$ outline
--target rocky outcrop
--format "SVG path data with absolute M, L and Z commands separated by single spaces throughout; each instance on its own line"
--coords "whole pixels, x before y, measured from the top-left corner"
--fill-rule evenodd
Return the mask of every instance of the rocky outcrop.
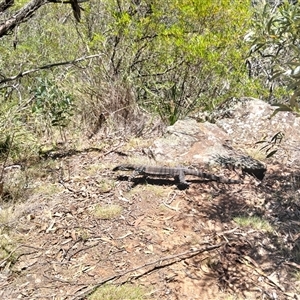
M 212 119 L 214 123 L 208 122 L 198 122 L 192 118 L 188 118 L 177 122 L 172 126 L 168 127 L 164 136 L 156 140 L 151 148 L 153 154 L 158 162 L 164 162 L 165 164 L 177 162 L 181 164 L 189 165 L 220 164 L 227 167 L 240 168 L 245 172 L 254 176 L 262 180 L 266 171 L 266 164 L 261 162 L 258 158 L 264 158 L 267 154 L 263 151 L 259 151 L 263 144 L 257 144 L 258 141 L 264 141 L 268 143 L 276 133 L 281 132 L 285 134 L 285 139 L 279 147 L 277 152 L 273 159 L 280 158 L 290 145 L 289 157 L 293 160 L 298 159 L 299 151 L 295 146 L 300 143 L 300 136 L 298 135 L 300 127 L 300 119 L 290 112 L 281 112 L 270 118 L 276 108 L 258 99 L 246 98 L 234 99 L 222 104 L 212 115 Z

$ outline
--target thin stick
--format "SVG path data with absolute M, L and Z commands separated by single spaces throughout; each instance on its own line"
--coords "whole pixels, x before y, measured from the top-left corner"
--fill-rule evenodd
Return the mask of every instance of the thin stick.
M 126 271 L 122 273 L 111 276 L 88 288 L 81 293 L 70 299 L 77 300 L 82 299 L 94 292 L 97 288 L 110 281 L 114 281 L 128 274 L 147 267 L 155 265 L 152 269 L 146 271 L 141 274 L 130 277 L 132 279 L 136 279 L 141 277 L 157 269 L 160 269 L 164 267 L 169 266 L 178 262 L 185 259 L 193 257 L 197 255 L 206 251 L 211 251 L 221 247 L 227 243 L 222 243 L 210 246 L 200 249 L 194 249 L 186 251 L 181 253 L 160 258 L 160 259 L 150 262 L 132 269 Z M 120 284 L 123 284 L 129 280 L 127 279 Z M 170 262 L 169 260 L 175 260 Z

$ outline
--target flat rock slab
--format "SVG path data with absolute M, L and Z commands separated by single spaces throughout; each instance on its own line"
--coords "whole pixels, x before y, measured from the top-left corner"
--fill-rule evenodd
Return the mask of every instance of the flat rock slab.
M 223 116 L 220 113 L 220 118 L 216 121 L 216 125 L 220 127 L 229 134 L 235 142 L 239 144 L 246 143 L 254 143 L 266 137 L 271 137 L 278 132 L 281 131 L 285 133 L 287 139 L 293 139 L 300 141 L 299 131 L 300 127 L 300 119 L 294 114 L 290 112 L 280 112 L 271 118 L 270 118 L 276 107 L 269 104 L 261 100 L 253 98 L 248 98 L 240 98 L 238 102 L 234 105 L 228 104 L 229 106 L 230 113 Z M 297 130 L 297 134 L 295 136 L 295 130 Z
M 195 120 L 191 118 L 178 121 L 172 126 L 168 127 L 164 136 L 156 140 L 151 149 L 158 162 L 162 162 L 167 164 L 177 162 L 180 164 L 205 164 L 211 162 L 213 157 L 218 156 L 232 157 L 242 155 L 247 156 L 248 150 L 258 149 L 266 144 L 255 144 L 262 140 L 269 141 L 277 132 L 283 132 L 285 136 L 281 144 L 276 146 L 278 151 L 274 158 L 282 161 L 283 157 L 291 163 L 299 160 L 300 130 L 300 119 L 294 114 L 290 112 L 281 112 L 270 118 L 276 107 L 270 105 L 258 99 L 245 97 L 231 102 L 226 103 L 214 112 L 216 119 L 215 124 L 207 122 L 199 123 Z
M 283 132 L 284 136 L 282 142 L 275 147 L 278 151 L 274 157 L 273 162 L 279 161 L 288 164 L 299 162 L 300 152 L 300 134 L 300 118 L 295 114 L 291 112 L 278 112 L 275 116 L 271 117 L 276 107 L 258 99 L 246 97 L 240 99 L 235 105 L 228 104 L 230 113 L 228 113 L 217 120 L 216 125 L 224 130 L 231 138 L 234 143 L 244 148 L 248 145 L 255 145 L 256 142 L 264 140 L 267 141 L 271 141 L 272 137 L 279 132 Z M 265 143 L 258 146 L 259 148 L 267 144 Z
M 210 162 L 214 154 L 224 155 L 228 155 L 228 152 L 223 145 L 231 137 L 226 132 L 214 124 L 208 122 L 202 123 L 197 123 L 197 121 L 193 119 L 184 119 L 176 122 L 173 126 L 169 126 L 164 136 L 155 141 L 153 147 L 151 149 L 158 161 L 162 161 L 166 163 L 174 163 L 174 161 L 182 163 L 191 163 L 196 164 L 201 163 L 201 164 Z

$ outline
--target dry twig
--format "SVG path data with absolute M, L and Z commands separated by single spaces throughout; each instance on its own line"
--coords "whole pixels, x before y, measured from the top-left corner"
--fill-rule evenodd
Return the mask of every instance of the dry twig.
M 87 286 L 86 290 L 70 299 L 75 300 L 82 299 L 94 292 L 97 288 L 108 282 L 114 281 L 126 275 L 147 267 L 153 266 L 152 268 L 141 273 L 142 274 L 132 276 L 118 284 L 123 284 L 131 280 L 137 279 L 143 276 L 148 274 L 153 271 L 169 266 L 178 262 L 195 256 L 207 251 L 211 251 L 218 248 L 222 247 L 226 243 L 220 243 L 218 244 L 199 249 L 193 249 L 173 255 L 163 257 L 159 259 L 128 270 L 119 274 L 116 274 L 109 277 L 92 286 Z

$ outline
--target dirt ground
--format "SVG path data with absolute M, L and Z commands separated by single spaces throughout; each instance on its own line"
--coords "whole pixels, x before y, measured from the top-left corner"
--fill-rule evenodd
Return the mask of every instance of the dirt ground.
M 119 284 L 127 283 L 143 287 L 146 299 L 184 299 L 188 300 L 207 299 L 300 299 L 300 230 L 299 171 L 296 167 L 287 171 L 280 165 L 269 165 L 265 179 L 261 182 L 250 176 L 245 176 L 243 184 L 223 184 L 188 176 L 191 186 L 185 190 L 178 190 L 172 179 L 136 178 L 134 187 L 128 190 L 128 172 L 113 173 L 111 168 L 124 161 L 126 152 L 106 149 L 97 151 L 87 151 L 47 158 L 41 162 L 27 166 L 25 170 L 10 170 L 6 176 L 6 184 L 25 174 L 28 178 L 26 200 L 14 205 L 13 209 L 4 202 L 2 212 L 9 211 L 12 217 L 0 224 L 2 240 L 6 239 L 8 246 L 7 255 L 0 263 L 0 299 L 87 299 L 94 289 L 106 283 Z M 241 216 L 264 221 L 244 224 L 238 221 Z M 112 209 L 115 214 L 96 214 L 99 207 Z M 5 186 L 8 191 L 13 187 Z

